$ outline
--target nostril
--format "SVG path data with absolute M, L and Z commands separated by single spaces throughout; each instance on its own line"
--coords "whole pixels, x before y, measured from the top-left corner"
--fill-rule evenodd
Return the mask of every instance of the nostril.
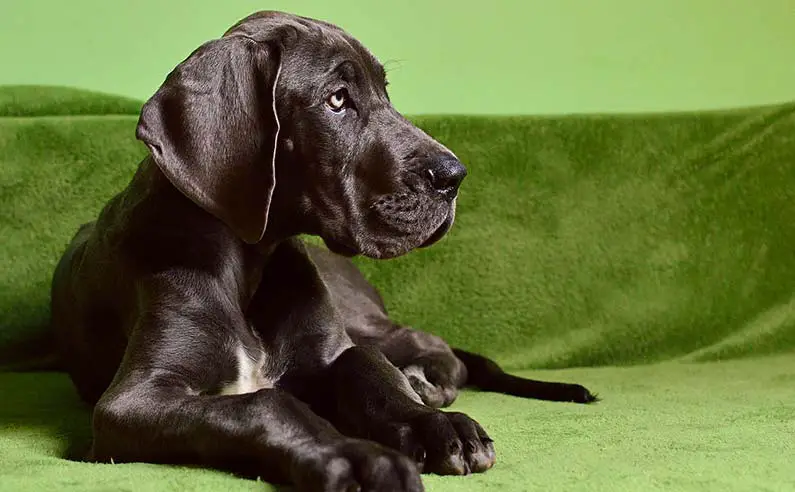
M 434 169 L 429 168 L 427 169 L 426 170 L 426 175 L 430 183 L 436 188 L 436 176 L 433 170 Z

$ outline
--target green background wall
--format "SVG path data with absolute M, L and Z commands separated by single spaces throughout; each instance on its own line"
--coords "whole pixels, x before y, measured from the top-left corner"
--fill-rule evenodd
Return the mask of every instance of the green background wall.
M 145 98 L 154 91 L 168 71 L 201 42 L 221 34 L 232 23 L 256 9 L 287 10 L 337 23 L 363 41 L 390 68 L 391 92 L 397 108 L 408 113 L 537 113 L 680 110 L 727 107 L 795 100 L 795 0 L 405 0 L 201 0 L 0 0 L 0 83 L 62 84 Z

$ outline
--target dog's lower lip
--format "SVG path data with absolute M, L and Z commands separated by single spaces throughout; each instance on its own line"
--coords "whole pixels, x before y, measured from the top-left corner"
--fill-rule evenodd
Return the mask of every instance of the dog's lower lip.
M 425 248 L 430 246 L 434 244 L 440 240 L 448 231 L 450 227 L 450 218 L 448 215 L 445 219 L 431 235 L 428 239 L 419 246 L 421 248 Z

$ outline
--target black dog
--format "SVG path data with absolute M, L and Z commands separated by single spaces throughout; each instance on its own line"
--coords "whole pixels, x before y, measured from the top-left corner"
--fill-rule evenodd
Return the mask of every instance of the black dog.
M 81 396 L 94 405 L 91 460 L 200 464 L 296 485 L 299 490 L 422 490 L 419 471 L 450 475 L 485 471 L 495 463 L 494 446 L 483 428 L 467 416 L 434 408 L 450 403 L 464 383 L 513 394 L 554 400 L 591 401 L 593 397 L 582 386 L 528 381 L 503 374 L 492 361 L 461 351 L 453 352 L 441 339 L 392 324 L 378 294 L 346 258 L 300 243 L 296 234 L 320 235 L 333 253 L 389 259 L 434 242 L 444 235 L 453 222 L 457 190 L 466 171 L 451 152 L 404 119 L 389 103 L 383 68 L 361 44 L 333 25 L 281 13 L 256 13 L 235 25 L 220 39 L 205 43 L 178 66 L 143 108 L 136 134 L 150 150 L 128 187 L 106 205 L 96 222 L 81 227 L 56 269 L 52 290 L 52 316 L 62 360 Z

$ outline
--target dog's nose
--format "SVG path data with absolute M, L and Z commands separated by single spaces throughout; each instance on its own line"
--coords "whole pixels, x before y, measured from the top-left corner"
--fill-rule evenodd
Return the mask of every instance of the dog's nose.
M 452 198 L 456 195 L 459 187 L 461 183 L 467 174 L 467 170 L 457 159 L 450 157 L 444 157 L 444 158 L 432 161 L 425 170 L 426 174 L 430 182 L 434 189 Z

